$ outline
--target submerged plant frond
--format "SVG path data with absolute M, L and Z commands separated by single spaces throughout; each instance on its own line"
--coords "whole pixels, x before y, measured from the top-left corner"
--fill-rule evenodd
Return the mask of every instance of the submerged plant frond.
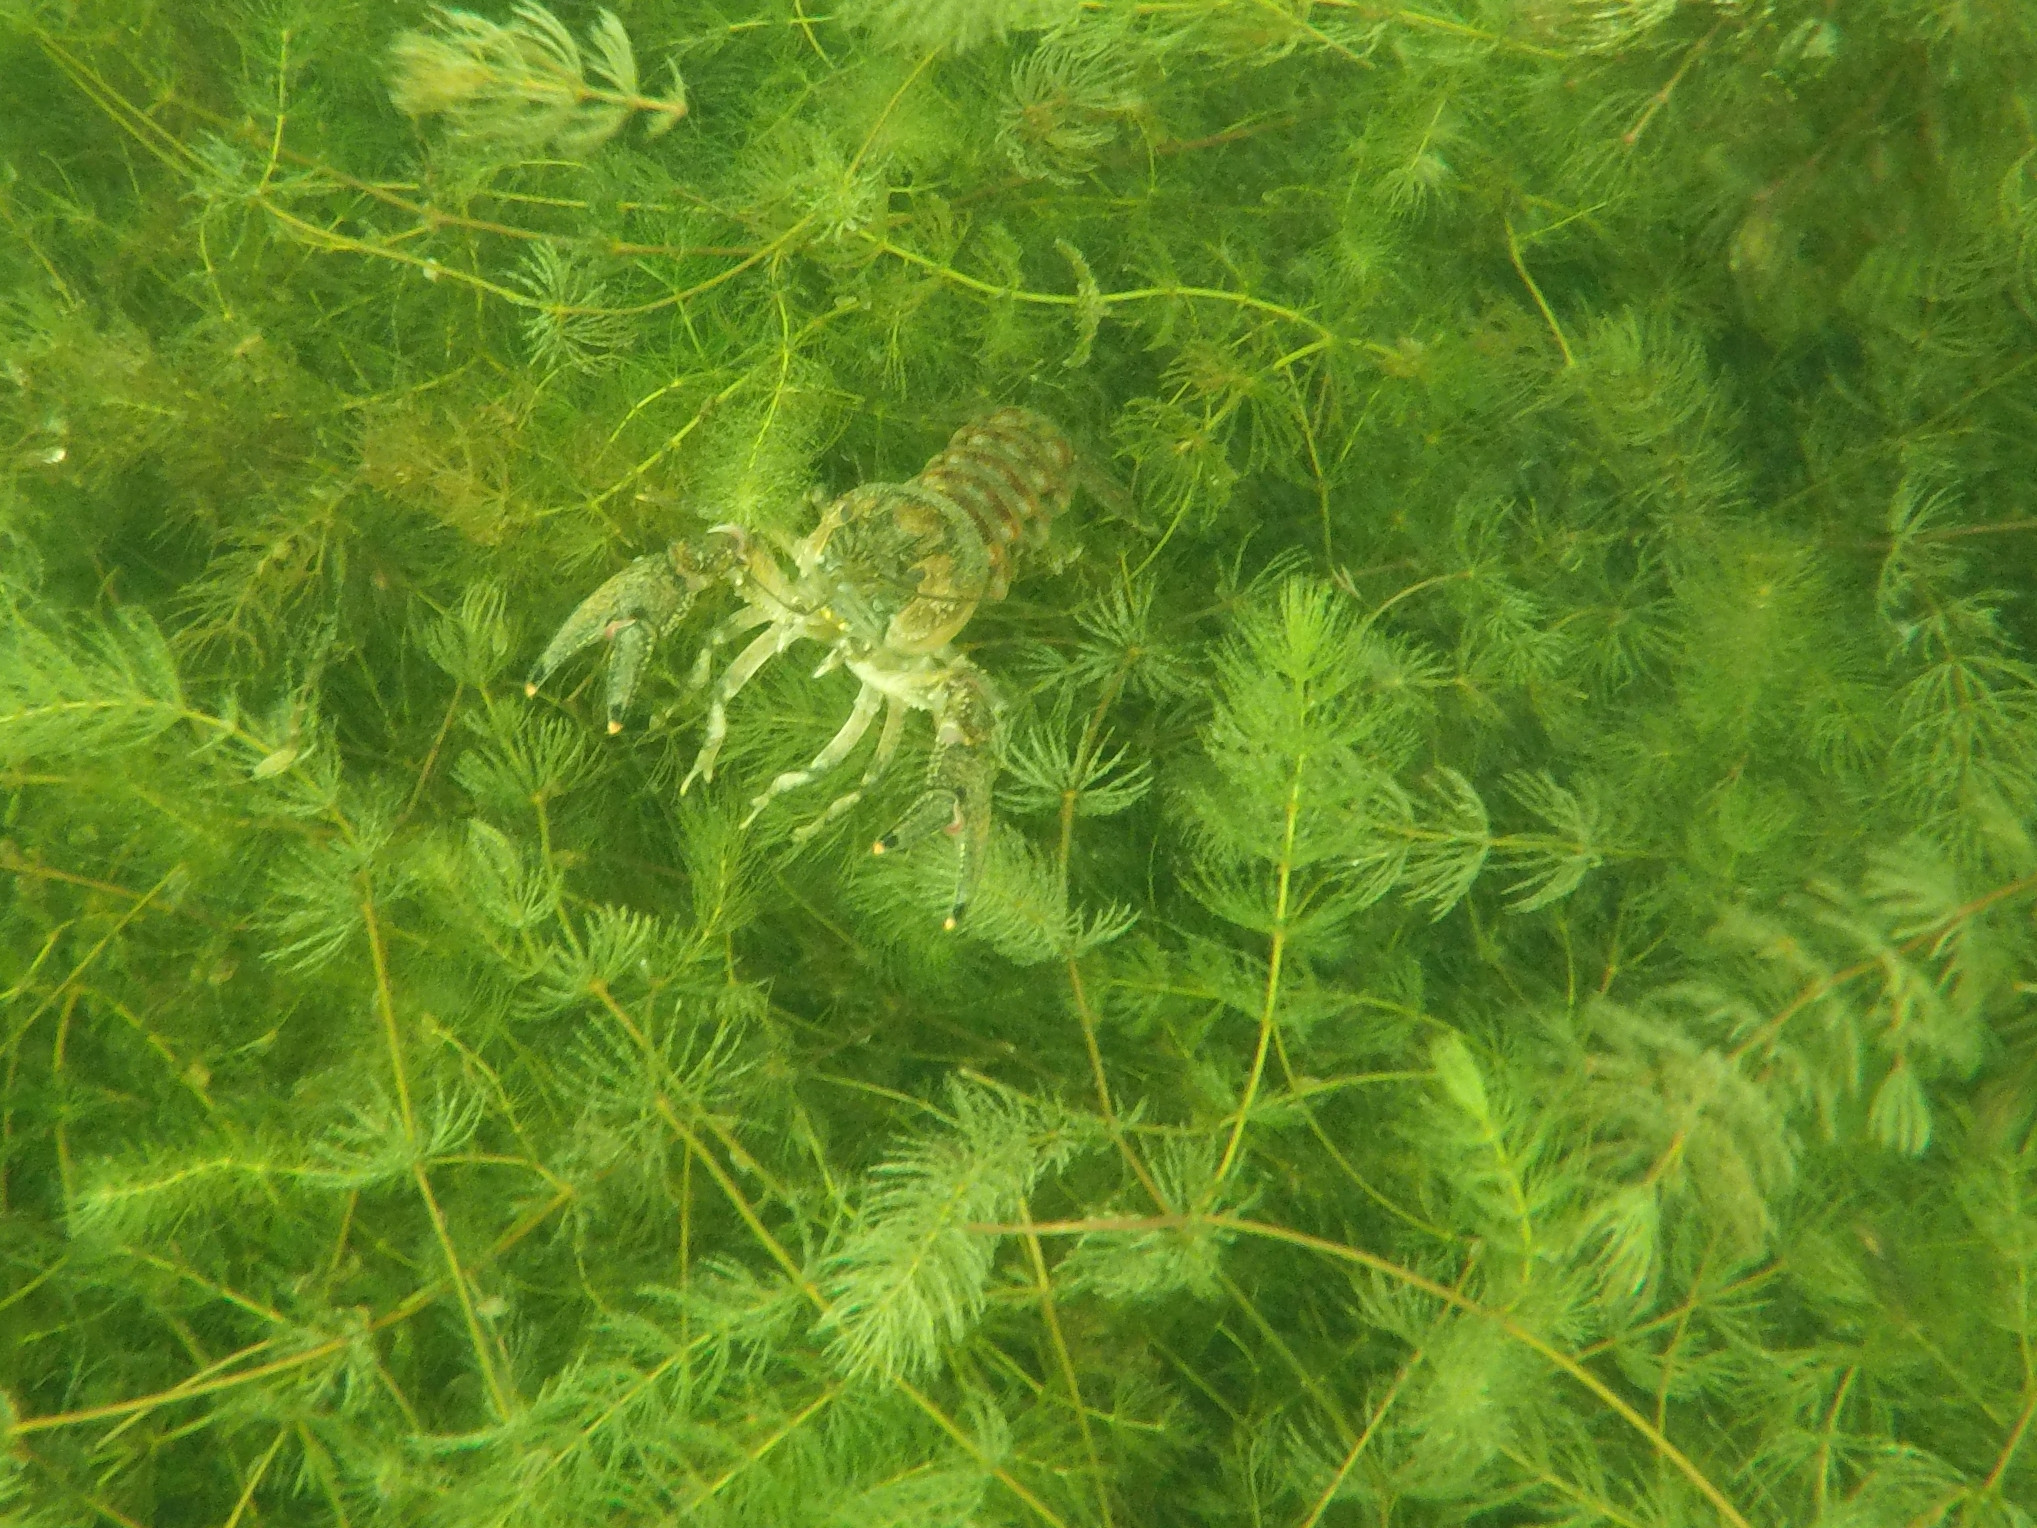
M 606 287 L 576 257 L 548 243 L 535 245 L 518 268 L 515 280 L 537 302 L 524 317 L 524 331 L 534 363 L 545 369 L 597 370 L 613 362 L 616 352 L 628 346 L 632 332 L 625 318 L 611 306 Z
M 1014 32 L 1050 27 L 1069 18 L 1078 9 L 1075 0 L 846 0 L 844 10 L 853 23 L 867 31 L 880 46 L 905 51 L 945 51 L 959 53 Z
M 647 115 L 652 137 L 669 130 L 688 110 L 684 90 L 675 71 L 670 94 L 656 98 L 641 93 L 633 50 L 626 32 L 614 13 L 601 9 L 589 34 L 590 53 L 585 53 L 566 25 L 544 6 L 524 0 L 512 8 L 513 21 L 500 23 L 469 11 L 440 7 L 430 30 L 401 33 L 391 51 L 390 97 L 399 110 L 415 118 L 445 116 L 457 136 L 501 154 L 588 155 L 620 131 L 634 115 Z
M 1040 1173 L 1065 1158 L 1075 1143 L 1065 1129 L 1019 1101 L 978 1089 L 957 1087 L 948 1095 L 954 1126 L 943 1138 L 917 1142 L 873 1169 L 857 1217 L 823 1264 L 823 1287 L 830 1304 L 825 1321 L 834 1360 L 850 1378 L 919 1376 L 966 1335 L 983 1313 L 997 1240 L 986 1228 L 1016 1218 Z
M 1143 104 L 1130 79 L 1133 54 L 1116 28 L 1089 25 L 1086 20 L 1056 28 L 1011 68 L 1010 94 L 999 125 L 999 144 L 1019 173 L 1069 186 L 1094 169 L 1100 156 L 1141 112 Z

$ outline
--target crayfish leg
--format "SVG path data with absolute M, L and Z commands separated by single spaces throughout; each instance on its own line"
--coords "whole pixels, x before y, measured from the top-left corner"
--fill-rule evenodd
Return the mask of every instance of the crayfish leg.
M 795 830 L 791 837 L 793 844 L 804 843 L 858 803 L 870 787 L 882 776 L 895 754 L 902 737 L 907 708 L 894 697 L 889 700 L 885 723 L 866 770 L 855 788 L 839 796 L 817 817 Z
M 807 784 L 838 766 L 863 738 L 883 701 L 881 692 L 865 684 L 858 693 L 849 715 L 835 736 L 805 768 L 779 774 L 764 791 L 754 798 L 751 809 L 742 826 L 746 827 L 756 819 L 770 801 L 778 796 Z
M 945 682 L 936 713 L 936 741 L 927 776 L 927 787 L 890 831 L 872 845 L 876 854 L 905 850 L 938 832 L 949 832 L 957 838 L 958 861 L 955 893 L 943 928 L 955 929 L 974 893 L 986 860 L 992 823 L 991 788 L 996 771 L 996 711 L 985 679 L 964 663 Z
M 697 778 L 711 782 L 715 763 L 727 733 L 726 705 L 770 659 L 797 637 L 797 627 L 788 631 L 774 627 L 755 638 L 723 673 L 710 705 L 702 747 L 679 790 L 683 796 Z

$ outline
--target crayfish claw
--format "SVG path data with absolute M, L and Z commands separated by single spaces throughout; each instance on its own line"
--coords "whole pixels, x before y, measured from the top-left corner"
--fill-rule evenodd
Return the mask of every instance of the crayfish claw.
M 904 851 L 937 833 L 946 832 L 957 840 L 957 884 L 943 928 L 954 930 L 972 898 L 986 861 L 992 823 L 991 787 L 997 767 L 995 754 L 996 708 L 986 682 L 972 667 L 961 667 L 945 685 L 936 714 L 936 741 L 925 788 L 890 831 L 872 845 L 873 855 Z
M 656 640 L 685 614 L 695 592 L 676 577 L 668 553 L 638 557 L 588 595 L 559 628 L 533 666 L 524 688 L 530 697 L 571 657 L 597 643 L 610 642 L 614 648 L 606 683 L 607 731 L 618 732 Z
M 655 642 L 656 633 L 641 621 L 630 621 L 616 626 L 612 639 L 613 648 L 608 669 L 605 700 L 608 734 L 613 735 L 623 730 L 625 714 Z

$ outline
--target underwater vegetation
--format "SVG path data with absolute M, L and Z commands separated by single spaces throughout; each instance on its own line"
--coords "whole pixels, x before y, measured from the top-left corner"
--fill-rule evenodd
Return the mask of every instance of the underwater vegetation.
M 11 1525 L 834 1525 L 2020 1528 L 2037 1506 L 2037 6 L 1996 0 L 649 0 L 428 6 L 400 0 L 0 0 L 0 1517 Z

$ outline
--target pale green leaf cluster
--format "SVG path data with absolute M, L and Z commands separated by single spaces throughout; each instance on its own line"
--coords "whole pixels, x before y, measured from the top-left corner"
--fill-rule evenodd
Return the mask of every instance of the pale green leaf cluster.
M 1066 20 L 1078 8 L 1074 0 L 851 0 L 847 11 L 854 24 L 870 33 L 877 45 L 900 50 L 961 52 L 1004 37 L 1009 32 L 1044 28 Z
M 1064 1162 L 1078 1142 L 1066 1126 L 1018 1100 L 958 1085 L 947 1098 L 954 1123 L 940 1138 L 916 1140 L 872 1169 L 855 1219 L 822 1263 L 820 1285 L 829 1306 L 823 1324 L 834 1361 L 850 1379 L 920 1377 L 966 1336 L 983 1314 L 998 1241 L 1023 1214 L 1041 1173 Z
M 613 12 L 603 9 L 589 34 L 590 56 L 560 19 L 543 5 L 516 3 L 511 21 L 502 24 L 473 12 L 439 7 L 432 31 L 405 31 L 392 46 L 390 95 L 397 109 L 414 118 L 446 117 L 455 136 L 504 156 L 550 153 L 577 157 L 592 153 L 639 114 L 648 116 L 651 137 L 669 130 L 687 111 L 684 89 L 675 72 L 670 94 L 659 99 L 642 95 L 631 39 Z

